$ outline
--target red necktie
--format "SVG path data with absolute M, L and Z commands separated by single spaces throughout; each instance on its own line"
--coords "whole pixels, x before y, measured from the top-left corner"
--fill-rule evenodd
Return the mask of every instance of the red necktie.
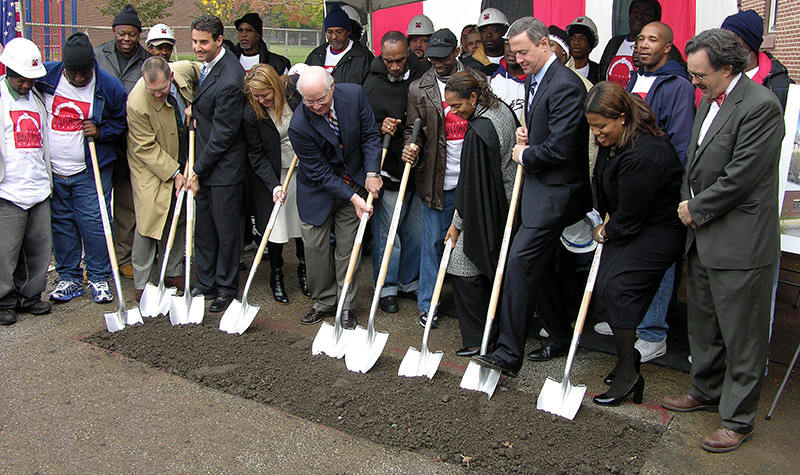
M 720 95 L 713 99 L 708 99 L 706 100 L 710 103 L 715 102 L 721 107 L 723 103 L 726 98 L 726 93 L 724 93 Z

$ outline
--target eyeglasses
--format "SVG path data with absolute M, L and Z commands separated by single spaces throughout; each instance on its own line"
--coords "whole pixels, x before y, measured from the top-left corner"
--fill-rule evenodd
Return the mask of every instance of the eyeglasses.
M 305 98 L 302 99 L 302 101 L 305 105 L 310 107 L 311 106 L 320 105 L 324 104 L 330 100 L 330 98 L 328 94 L 325 95 L 325 96 L 319 99 L 311 100 L 309 100 Z
M 689 75 L 691 80 L 698 79 L 696 80 L 701 81 L 705 79 L 710 73 L 698 73 L 688 72 Z

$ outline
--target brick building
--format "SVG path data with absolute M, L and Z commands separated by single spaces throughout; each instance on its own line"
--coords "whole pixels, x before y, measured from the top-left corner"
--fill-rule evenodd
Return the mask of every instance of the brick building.
M 765 39 L 762 45 L 762 50 L 769 52 L 779 60 L 789 71 L 790 77 L 796 82 L 800 82 L 800 29 L 798 25 L 800 21 L 800 0 L 739 0 L 740 10 L 754 9 L 765 19 Z

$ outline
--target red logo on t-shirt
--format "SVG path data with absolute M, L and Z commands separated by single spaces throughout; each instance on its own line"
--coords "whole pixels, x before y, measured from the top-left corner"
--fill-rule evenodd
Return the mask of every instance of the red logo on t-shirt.
M 82 124 L 84 120 L 88 119 L 89 115 L 90 104 L 82 101 L 66 98 L 55 94 L 51 112 L 53 118 L 51 128 L 55 131 L 74 132 L 82 130 Z
M 451 111 L 451 107 L 445 102 L 443 102 L 443 106 L 445 117 L 445 137 L 447 141 L 458 140 L 463 140 L 468 127 L 468 121 L 460 117 Z
M 13 130 L 15 147 L 19 149 L 26 148 L 42 148 L 42 140 L 40 116 L 38 112 L 23 110 L 18 110 L 9 112 L 13 125 Z
M 607 75 L 607 79 L 626 87 L 630 79 L 630 73 L 635 68 L 632 62 L 632 56 L 618 56 L 620 55 L 614 57 L 608 69 Z

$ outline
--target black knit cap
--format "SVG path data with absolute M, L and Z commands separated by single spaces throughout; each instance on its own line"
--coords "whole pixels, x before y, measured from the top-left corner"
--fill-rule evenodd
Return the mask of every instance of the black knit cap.
M 263 24 L 262 20 L 258 14 L 252 12 L 244 15 L 238 19 L 234 21 L 234 27 L 238 29 L 241 23 L 246 23 L 252 26 L 255 31 L 260 35 L 263 35 L 262 31 L 263 29 Z
M 136 27 L 141 33 L 142 29 L 141 22 L 135 9 L 132 4 L 126 4 L 122 9 L 114 18 L 112 25 L 112 27 L 119 25 L 130 25 Z
M 93 49 L 88 37 L 85 33 L 77 32 L 69 36 L 66 40 L 62 49 L 62 62 L 64 67 L 69 70 L 76 71 L 81 71 L 90 69 L 95 64 L 95 57 Z

